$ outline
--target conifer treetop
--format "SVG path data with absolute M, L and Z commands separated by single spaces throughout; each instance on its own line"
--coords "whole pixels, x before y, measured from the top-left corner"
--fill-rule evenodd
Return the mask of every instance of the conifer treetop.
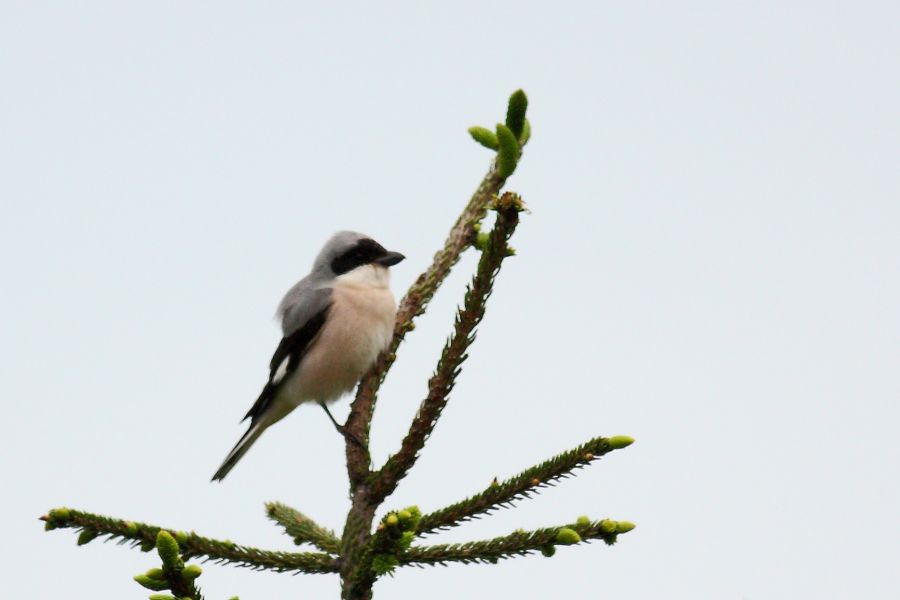
M 310 551 L 292 552 L 265 550 L 173 529 L 66 508 L 53 509 L 41 517 L 47 530 L 75 529 L 81 546 L 102 537 L 149 552 L 156 549 L 162 564 L 134 577 L 139 585 L 154 592 L 150 600 L 199 600 L 203 597 L 197 583 L 202 567 L 187 561 L 195 559 L 276 572 L 340 575 L 342 599 L 369 600 L 378 577 L 394 573 L 399 567 L 497 562 L 504 559 L 532 554 L 553 557 L 558 546 L 582 545 L 598 539 L 609 545 L 634 528 L 633 522 L 581 516 L 572 521 L 531 531 L 519 530 L 496 538 L 463 543 L 422 545 L 420 540 L 532 497 L 609 453 L 628 447 L 634 440 L 627 436 L 597 437 L 487 487 L 448 506 L 423 513 L 417 505 L 390 511 L 376 524 L 374 515 L 415 465 L 446 406 L 486 311 L 495 281 L 506 259 L 517 254 L 509 244 L 527 207 L 519 195 L 502 189 L 520 164 L 524 148 L 531 138 L 531 125 L 527 117 L 528 97 L 519 89 L 509 97 L 505 121 L 491 128 L 476 126 L 468 130 L 474 140 L 494 153 L 490 166 L 428 267 L 415 281 L 399 303 L 392 342 L 358 386 L 345 427 L 348 434 L 345 449 L 351 504 L 340 536 L 298 510 L 279 502 L 266 503 L 266 515 L 299 545 L 310 547 Z M 452 333 L 445 344 L 412 423 L 394 453 L 378 468 L 371 467 L 369 432 L 380 386 L 397 357 L 401 344 L 461 256 L 468 249 L 479 253 L 478 265 L 458 307 Z

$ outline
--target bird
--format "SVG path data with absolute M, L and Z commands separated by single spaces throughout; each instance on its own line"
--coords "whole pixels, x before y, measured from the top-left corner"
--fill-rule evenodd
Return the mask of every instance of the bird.
M 269 376 L 259 396 L 242 421 L 251 420 L 248 429 L 235 445 L 213 476 L 211 481 L 222 481 L 265 430 L 286 416 L 302 403 L 315 402 L 322 407 L 338 431 L 359 444 L 332 416 L 327 405 L 353 389 L 361 378 L 388 346 L 392 338 L 397 305 L 389 286 L 389 268 L 404 260 L 404 254 L 388 250 L 367 235 L 352 231 L 338 231 L 326 242 L 315 259 L 310 273 L 290 288 L 280 303 L 277 312 L 283 335 L 269 363 Z

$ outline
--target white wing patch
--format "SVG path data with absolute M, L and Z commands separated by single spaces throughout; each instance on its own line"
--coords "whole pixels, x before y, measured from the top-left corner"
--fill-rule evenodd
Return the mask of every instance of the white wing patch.
M 288 364 L 291 356 L 286 356 L 279 365 L 275 371 L 271 379 L 270 383 L 276 385 L 283 379 L 287 372 Z

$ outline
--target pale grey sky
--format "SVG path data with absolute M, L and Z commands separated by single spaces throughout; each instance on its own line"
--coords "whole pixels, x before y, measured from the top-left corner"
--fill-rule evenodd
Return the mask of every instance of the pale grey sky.
M 595 435 L 632 434 L 638 442 L 518 508 L 430 539 L 434 542 L 475 539 L 588 515 L 632 520 L 639 526 L 612 548 L 599 544 L 485 566 L 403 570 L 377 584 L 375 597 L 447 599 L 465 597 L 669 599 L 896 598 L 900 584 L 900 454 L 898 450 L 900 323 L 898 4 L 891 2 L 736 2 L 447 3 L 23 2 L 0 0 L 0 136 L 2 384 L 7 430 L 3 456 L 6 596 L 22 598 L 144 598 L 131 576 L 154 565 L 154 557 L 107 543 L 76 548 L 72 532 L 44 533 L 36 517 L 52 506 L 66 505 L 274 548 L 294 548 L 264 517 L 262 502 L 279 499 L 338 529 L 348 506 L 340 440 L 318 409 L 305 407 L 268 432 L 221 486 L 207 480 L 242 431 L 237 422 L 257 395 L 278 336 L 273 309 L 329 234 L 344 227 L 366 231 L 410 257 L 395 270 L 394 288 L 400 294 L 428 261 L 487 166 L 490 153 L 467 139 L 466 127 L 500 120 L 508 93 L 521 86 L 529 93 L 534 136 L 510 185 L 532 206 L 513 243 L 520 253 L 505 268 L 453 399 L 416 468 L 385 507 L 437 508 Z M 419 401 L 474 262 L 467 254 L 403 349 L 381 396 L 372 436 L 378 461 L 394 450 Z M 208 565 L 200 581 L 209 600 L 337 597 L 337 577 L 269 574 Z

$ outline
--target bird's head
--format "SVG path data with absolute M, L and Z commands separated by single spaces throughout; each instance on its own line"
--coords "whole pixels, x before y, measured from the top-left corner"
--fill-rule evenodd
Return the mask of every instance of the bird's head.
M 395 265 L 404 259 L 404 255 L 397 252 L 389 251 L 367 235 L 350 231 L 342 231 L 333 235 L 324 246 L 316 260 L 314 269 L 320 271 L 328 271 L 335 276 L 341 276 L 363 266 L 370 265 L 386 268 Z

